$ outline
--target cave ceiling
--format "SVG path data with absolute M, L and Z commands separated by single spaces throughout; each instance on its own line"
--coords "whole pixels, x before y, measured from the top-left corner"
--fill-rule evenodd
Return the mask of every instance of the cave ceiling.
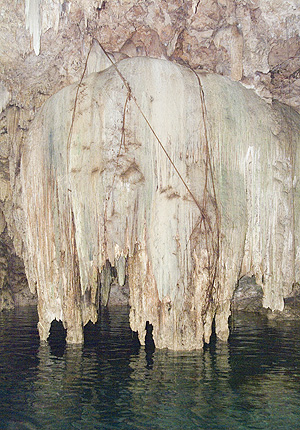
M 300 0 L 227 0 L 159 1 L 107 0 L 102 1 L 82 0 L 14 0 L 10 2 L 1 0 L 0 29 L 0 89 L 1 109 L 8 105 L 14 105 L 26 109 L 28 121 L 33 118 L 37 109 L 52 95 L 65 86 L 80 80 L 93 39 L 97 40 L 108 52 L 121 52 L 123 56 L 148 56 L 167 59 L 188 65 L 193 68 L 206 70 L 230 77 L 243 83 L 246 87 L 255 89 L 260 96 L 269 101 L 276 99 L 292 106 L 299 111 L 300 73 Z

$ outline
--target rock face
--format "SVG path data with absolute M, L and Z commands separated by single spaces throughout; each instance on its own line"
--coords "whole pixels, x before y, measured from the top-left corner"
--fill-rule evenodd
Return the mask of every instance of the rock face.
M 96 321 L 99 299 L 107 300 L 111 274 L 109 265 L 115 266 L 120 286 L 128 279 L 130 294 L 130 323 L 133 330 L 138 331 L 142 344 L 146 321 L 153 325 L 153 337 L 157 348 L 169 347 L 175 350 L 201 348 L 209 339 L 214 318 L 217 337 L 227 340 L 231 300 L 236 282 L 243 275 L 254 275 L 264 289 L 263 305 L 273 310 L 282 309 L 294 283 L 299 281 L 300 232 L 299 189 L 300 165 L 298 153 L 300 124 L 299 116 L 290 108 L 277 104 L 270 106 L 240 84 L 218 75 L 200 73 L 164 60 L 140 57 L 124 60 L 100 73 L 94 73 L 77 85 L 66 87 L 48 100 L 32 122 L 22 151 L 19 181 L 21 196 L 19 203 L 23 211 L 15 218 L 24 242 L 23 253 L 27 276 L 31 290 L 37 287 L 40 337 L 47 340 L 51 323 L 54 319 L 61 320 L 67 330 L 67 342 L 83 342 L 83 327 L 89 320 Z
M 232 307 L 231 305 L 233 321 L 235 317 L 235 313 L 243 312 L 252 313 L 259 313 L 271 320 L 275 320 L 275 322 L 280 324 L 281 320 L 298 320 L 300 317 L 300 292 L 298 283 L 293 284 L 289 296 L 284 298 L 284 306 L 283 310 L 276 310 L 272 311 L 263 307 L 263 290 L 261 286 L 257 284 L 254 276 L 250 277 L 244 276 L 239 281 L 232 298 Z
M 9 236 L 6 227 L 0 236 L 0 311 L 7 309 L 12 309 L 16 307 L 30 305 L 37 305 L 37 299 L 36 294 L 30 292 L 26 278 L 24 264 L 22 259 L 16 255 L 11 238 Z
M 1 1 L 0 51 L 1 58 L 0 77 L 0 102 L 5 92 L 12 104 L 34 112 L 50 96 L 65 86 L 80 79 L 91 41 L 96 38 L 111 53 L 119 52 L 130 57 L 145 56 L 164 58 L 186 63 L 190 66 L 231 77 L 256 90 L 259 94 L 268 99 L 275 98 L 299 109 L 300 71 L 300 9 L 298 0 L 188 0 L 184 1 L 104 0 L 92 2 L 88 0 L 23 0 L 16 3 Z
M 23 260 L 20 256 L 22 242 L 17 233 L 14 222 L 14 208 L 12 196 L 11 186 L 14 182 L 10 183 L 10 171 L 9 160 L 11 151 L 10 142 L 8 138 L 9 131 L 11 131 L 13 121 L 10 110 L 8 109 L 2 114 L 0 114 L 0 311 L 7 309 L 11 309 L 17 306 L 31 305 L 37 303 L 37 298 L 35 293 L 30 291 L 27 282 Z M 15 143 L 18 147 L 18 140 L 14 132 Z M 16 250 L 20 251 L 18 255 Z
M 261 312 L 263 309 L 263 291 L 261 286 L 257 284 L 254 277 L 245 276 L 239 280 L 237 287 L 234 292 L 232 300 L 232 308 L 233 312 L 237 312 L 241 311 L 246 312 Z

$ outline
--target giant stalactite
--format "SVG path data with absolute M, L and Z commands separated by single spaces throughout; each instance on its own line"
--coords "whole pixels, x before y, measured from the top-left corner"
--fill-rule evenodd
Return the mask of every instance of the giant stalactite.
M 40 338 L 46 340 L 53 319 L 61 320 L 66 328 L 68 342 L 79 343 L 83 341 L 83 326 L 90 320 L 96 322 L 100 296 L 109 294 L 100 288 L 101 271 L 107 270 L 108 262 L 117 269 L 121 286 L 128 277 L 130 292 L 130 323 L 143 344 L 146 320 L 153 325 L 153 335 L 157 348 L 169 347 L 175 350 L 201 348 L 210 338 L 213 319 L 219 339 L 227 340 L 231 298 L 237 281 L 243 275 L 254 275 L 263 288 L 265 307 L 281 310 L 299 277 L 300 244 L 299 187 L 300 164 L 298 154 L 300 118 L 292 109 L 280 104 L 270 105 L 238 83 L 217 75 L 200 73 L 164 60 L 139 57 L 124 60 L 100 73 L 93 73 L 76 85 L 66 87 L 48 100 L 36 115 L 23 146 L 19 181 L 21 192 L 19 198 L 23 213 L 17 220 L 24 243 L 24 258 L 28 280 L 32 290 L 37 289 Z

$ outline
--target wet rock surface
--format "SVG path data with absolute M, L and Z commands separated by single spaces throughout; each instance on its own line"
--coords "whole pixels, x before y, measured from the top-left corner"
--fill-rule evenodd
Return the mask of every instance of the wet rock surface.
M 255 277 L 250 277 L 246 276 L 240 279 L 237 287 L 233 295 L 232 302 L 232 309 L 233 313 L 238 312 L 261 313 L 271 320 L 296 320 L 300 318 L 300 299 L 299 288 L 295 288 L 291 296 L 284 298 L 284 306 L 283 310 L 271 310 L 263 307 L 263 290 L 261 286 L 256 283 Z
M 267 311 L 267 315 L 269 319 L 282 320 L 298 320 L 300 317 L 300 295 L 295 296 L 287 298 L 284 301 L 284 309 L 281 311 L 275 311 L 271 312 L 270 310 Z
M 245 276 L 239 280 L 237 287 L 234 292 L 232 300 L 232 308 L 234 312 L 242 311 L 247 312 L 261 312 L 263 308 L 263 290 L 261 286 L 256 283 L 255 277 Z
M 25 272 L 24 264 L 22 259 L 16 255 L 13 245 L 12 240 L 9 236 L 6 228 L 0 236 L 0 311 L 6 309 L 10 309 L 17 307 L 37 304 L 37 295 L 30 292 Z

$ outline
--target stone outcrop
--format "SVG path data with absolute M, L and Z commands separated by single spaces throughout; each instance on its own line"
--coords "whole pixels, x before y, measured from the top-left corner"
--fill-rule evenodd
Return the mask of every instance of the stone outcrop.
M 199 73 L 167 61 L 140 57 L 124 60 L 100 73 L 92 74 L 77 85 L 66 87 L 46 102 L 31 124 L 21 155 L 20 175 L 17 179 L 21 192 L 19 203 L 23 211 L 16 219 L 24 243 L 23 252 L 26 271 L 31 289 L 37 288 L 40 338 L 47 339 L 52 319 L 61 320 L 67 330 L 67 341 L 77 343 L 83 340 L 82 328 L 89 320 L 96 321 L 99 298 L 106 302 L 111 281 L 111 264 L 116 270 L 119 284 L 123 286 L 127 275 L 130 292 L 130 321 L 132 329 L 138 331 L 142 344 L 146 321 L 153 325 L 153 338 L 158 348 L 187 349 L 200 348 L 209 341 L 213 319 L 219 339 L 227 340 L 231 298 L 237 281 L 243 275 L 254 276 L 262 286 L 264 307 L 281 310 L 299 276 L 299 155 L 299 115 L 288 107 L 277 104 L 270 106 L 240 84 L 218 75 Z

